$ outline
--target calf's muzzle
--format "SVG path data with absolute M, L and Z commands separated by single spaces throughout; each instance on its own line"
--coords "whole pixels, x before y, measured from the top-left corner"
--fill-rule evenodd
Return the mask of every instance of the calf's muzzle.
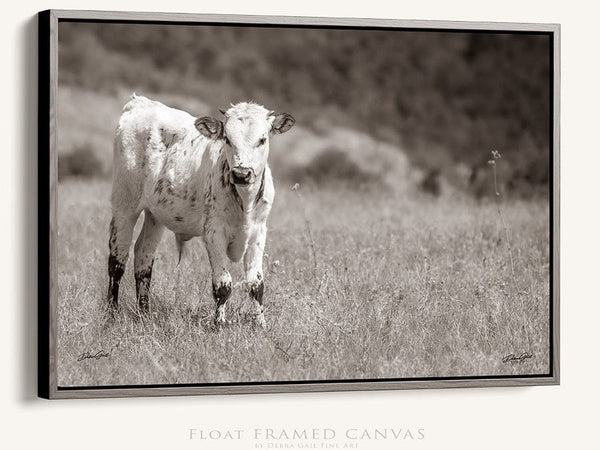
M 233 167 L 231 171 L 231 175 L 233 183 L 237 185 L 247 185 L 251 183 L 253 179 L 254 175 L 252 168 L 237 167 Z

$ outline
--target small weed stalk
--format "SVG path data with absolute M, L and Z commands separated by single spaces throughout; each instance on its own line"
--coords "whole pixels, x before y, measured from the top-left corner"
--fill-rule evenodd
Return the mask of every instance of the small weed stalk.
M 517 287 L 512 249 L 509 235 L 509 231 L 502 211 L 500 197 L 500 193 L 498 188 L 497 177 L 497 165 L 496 161 L 501 158 L 501 154 L 498 151 L 494 150 L 490 153 L 492 153 L 492 159 L 487 162 L 492 167 L 494 188 L 495 197 L 498 215 L 499 215 L 505 234 L 507 245 L 513 280 L 515 282 L 515 286 Z
M 311 250 L 313 262 L 313 274 L 316 278 L 318 266 L 316 247 L 313 237 L 310 220 L 307 214 L 303 198 L 299 191 L 300 184 L 296 183 L 292 188 L 292 191 L 294 191 L 299 201 L 306 227 L 309 243 Z

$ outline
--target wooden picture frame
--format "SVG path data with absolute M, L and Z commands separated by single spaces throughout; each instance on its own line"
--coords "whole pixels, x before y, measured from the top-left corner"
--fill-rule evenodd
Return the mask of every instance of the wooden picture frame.
M 559 385 L 559 223 L 560 65 L 560 26 L 556 24 L 539 24 L 363 19 L 263 16 L 219 15 L 61 10 L 47 10 L 38 14 L 39 36 L 39 216 L 38 395 L 48 399 L 112 397 L 297 392 L 476 387 Z M 59 358 L 57 346 L 59 319 L 59 228 L 57 207 L 60 201 L 58 189 L 59 75 L 59 24 L 68 22 L 90 23 L 151 24 L 197 26 L 207 25 L 290 28 L 319 28 L 345 30 L 379 30 L 421 32 L 499 33 L 547 36 L 549 61 L 548 120 L 548 205 L 549 210 L 548 237 L 549 258 L 548 273 L 548 363 L 546 373 L 447 375 L 388 378 L 253 380 L 231 382 L 165 383 L 86 385 L 60 385 L 57 373 Z M 508 358 L 520 364 L 519 358 L 526 358 L 527 349 L 498 349 L 499 356 Z M 103 242 L 97 247 L 104 253 L 107 244 Z

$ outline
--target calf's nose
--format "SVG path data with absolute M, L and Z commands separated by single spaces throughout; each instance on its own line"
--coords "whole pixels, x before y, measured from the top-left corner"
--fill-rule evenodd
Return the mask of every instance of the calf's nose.
M 231 170 L 233 182 L 236 184 L 249 184 L 251 180 L 252 174 L 252 169 L 240 167 L 236 167 Z

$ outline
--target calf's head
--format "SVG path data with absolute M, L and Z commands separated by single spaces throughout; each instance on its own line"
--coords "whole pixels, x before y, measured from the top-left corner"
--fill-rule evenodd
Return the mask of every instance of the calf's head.
M 225 111 L 221 110 L 225 118 L 224 122 L 212 117 L 200 117 L 195 122 L 195 126 L 201 134 L 211 139 L 223 141 L 224 150 L 230 169 L 230 178 L 233 183 L 241 187 L 250 185 L 260 179 L 267 163 L 269 148 L 269 135 L 283 133 L 289 130 L 295 123 L 295 119 L 289 114 L 277 114 L 259 105 L 252 103 L 238 103 Z

